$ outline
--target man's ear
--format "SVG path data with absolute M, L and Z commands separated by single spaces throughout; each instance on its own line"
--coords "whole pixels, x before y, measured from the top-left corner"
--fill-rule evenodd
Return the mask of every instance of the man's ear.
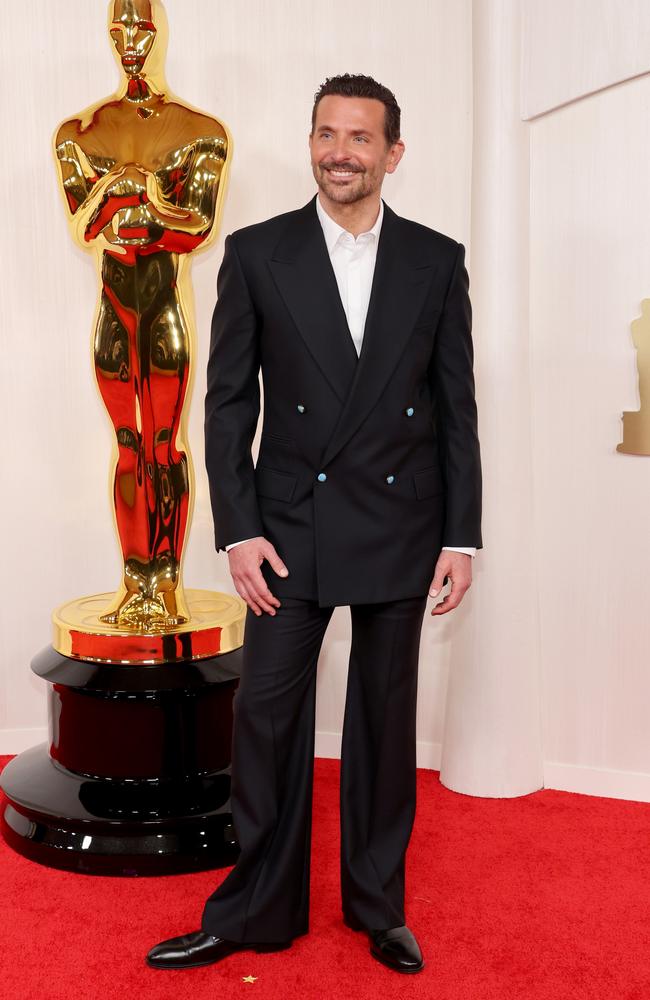
M 391 147 L 388 162 L 386 168 L 386 173 L 391 173 L 395 171 L 405 151 L 405 145 L 401 138 Z

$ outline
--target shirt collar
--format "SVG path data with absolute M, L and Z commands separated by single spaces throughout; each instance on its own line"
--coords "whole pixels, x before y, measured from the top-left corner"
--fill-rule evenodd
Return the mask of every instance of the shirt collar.
M 341 236 L 349 232 L 342 227 L 326 212 L 321 203 L 319 195 L 316 195 L 316 211 L 322 227 L 328 251 L 330 255 Z M 376 243 L 379 238 L 384 212 L 383 200 L 380 198 L 380 206 L 377 218 L 371 229 L 366 233 L 359 235 L 372 235 Z

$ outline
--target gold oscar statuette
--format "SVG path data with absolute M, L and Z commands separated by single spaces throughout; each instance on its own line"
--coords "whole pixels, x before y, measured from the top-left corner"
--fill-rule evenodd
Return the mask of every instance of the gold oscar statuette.
M 641 304 L 642 315 L 632 322 L 631 327 L 634 345 L 636 349 L 639 386 L 640 407 L 639 411 L 627 411 L 623 413 L 623 441 L 617 445 L 617 451 L 630 454 L 650 456 L 650 299 L 644 299 Z
M 63 604 L 53 612 L 54 649 L 71 658 L 118 663 L 155 663 L 211 657 L 242 645 L 246 605 L 238 596 L 182 588 L 183 553 L 193 508 L 194 481 L 186 425 L 196 340 L 190 272 L 191 255 L 209 246 L 217 235 L 232 145 L 226 125 L 173 96 L 163 73 L 168 34 L 166 15 L 161 0 L 110 0 L 108 31 L 122 76 L 117 93 L 60 124 L 53 139 L 56 164 L 71 232 L 78 245 L 93 253 L 100 283 L 92 343 L 95 378 L 114 431 L 111 496 L 122 559 L 122 577 L 117 592 L 90 596 Z

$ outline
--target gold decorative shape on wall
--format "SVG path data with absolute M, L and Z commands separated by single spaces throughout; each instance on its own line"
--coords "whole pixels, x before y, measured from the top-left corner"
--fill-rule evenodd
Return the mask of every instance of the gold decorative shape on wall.
M 110 0 L 108 30 L 121 75 L 118 92 L 59 125 L 54 138 L 54 153 L 72 235 L 78 245 L 94 254 L 101 288 L 94 320 L 93 361 L 98 388 L 115 432 L 111 489 L 114 517 L 122 555 L 122 580 L 111 600 L 98 594 L 96 622 L 89 622 L 87 597 L 65 605 L 65 625 L 54 615 L 55 648 L 67 655 L 80 655 L 70 633 L 94 635 L 104 651 L 111 646 L 116 662 L 124 662 L 123 649 L 129 649 L 128 661 L 138 660 L 136 636 L 184 634 L 184 659 L 226 651 L 216 639 L 212 652 L 192 634 L 192 608 L 182 584 L 183 553 L 193 508 L 194 480 L 186 426 L 195 352 L 193 301 L 189 272 L 191 255 L 210 246 L 217 234 L 233 141 L 225 124 L 185 103 L 170 92 L 163 72 L 168 38 L 167 19 L 161 0 Z M 196 629 L 214 631 L 219 623 L 196 614 Z M 204 606 L 210 592 L 193 591 L 195 598 Z M 143 641 L 141 654 L 148 658 L 153 644 Z M 246 605 L 239 597 L 227 599 L 239 606 L 243 617 Z M 241 630 L 237 641 L 229 624 L 230 640 L 241 645 Z
M 623 413 L 623 441 L 617 445 L 617 451 L 629 454 L 650 456 L 650 299 L 644 299 L 641 304 L 642 315 L 631 323 L 631 328 L 634 345 L 636 349 L 639 385 L 640 407 L 639 411 L 627 411 Z

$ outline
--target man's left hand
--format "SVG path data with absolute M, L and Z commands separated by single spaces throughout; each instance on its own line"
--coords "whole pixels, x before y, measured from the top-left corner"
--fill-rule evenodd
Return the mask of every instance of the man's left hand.
M 442 550 L 436 564 L 435 573 L 429 589 L 429 595 L 433 597 L 437 596 L 444 585 L 446 575 L 451 579 L 451 592 L 431 610 L 431 615 L 439 615 L 447 613 L 459 605 L 464 595 L 471 585 L 472 579 L 472 555 L 446 550 Z

